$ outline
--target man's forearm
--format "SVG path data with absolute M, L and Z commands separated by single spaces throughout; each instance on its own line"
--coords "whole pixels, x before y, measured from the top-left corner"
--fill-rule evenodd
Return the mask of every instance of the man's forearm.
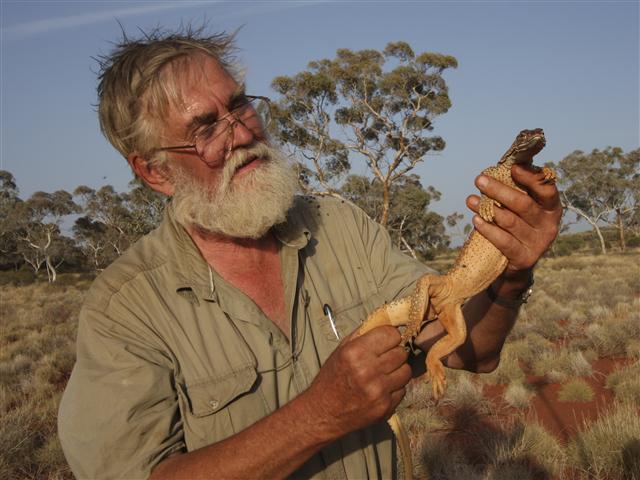
M 172 456 L 161 462 L 153 471 L 150 477 L 152 480 L 186 478 L 192 479 L 203 478 L 283 478 L 291 474 L 315 453 L 335 439 L 335 433 L 325 427 L 314 413 L 309 399 L 304 393 L 281 408 L 245 430 L 224 440 L 188 453 Z
M 505 307 L 492 301 L 485 290 L 468 300 L 463 308 L 468 333 L 464 344 L 443 361 L 448 367 L 462 369 L 480 373 L 490 372 L 496 368 L 499 362 L 500 353 L 505 340 L 514 325 L 518 312 L 518 308 Z M 493 283 L 491 287 L 497 296 L 507 299 L 517 299 L 528 286 L 530 282 L 531 274 L 530 269 L 511 273 L 504 273 Z M 426 351 L 440 338 L 446 333 L 439 322 L 435 321 L 428 324 L 419 337 L 425 339 L 419 345 Z

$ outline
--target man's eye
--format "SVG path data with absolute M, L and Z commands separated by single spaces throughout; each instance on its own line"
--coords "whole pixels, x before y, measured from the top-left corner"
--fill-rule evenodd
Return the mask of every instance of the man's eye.
M 212 137 L 213 134 L 215 129 L 218 122 L 214 122 L 207 125 L 202 126 L 196 133 L 195 137 L 201 140 L 206 140 Z

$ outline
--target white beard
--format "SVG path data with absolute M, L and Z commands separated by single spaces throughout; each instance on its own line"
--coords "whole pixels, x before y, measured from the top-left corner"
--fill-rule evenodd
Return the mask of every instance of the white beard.
M 204 231 L 234 238 L 260 238 L 273 226 L 285 221 L 287 212 L 291 207 L 297 187 L 297 179 L 295 170 L 284 157 L 280 151 L 263 143 L 258 143 L 254 147 L 234 150 L 231 156 L 226 160 L 217 185 L 205 185 L 178 166 L 171 168 L 175 193 L 171 199 L 176 220 L 186 227 L 195 227 Z M 261 158 L 263 163 L 241 177 L 234 179 L 234 173 L 252 157 Z

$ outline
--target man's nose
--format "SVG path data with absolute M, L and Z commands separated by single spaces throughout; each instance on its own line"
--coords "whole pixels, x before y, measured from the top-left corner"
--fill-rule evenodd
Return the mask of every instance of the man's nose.
M 232 120 L 229 126 L 230 130 L 229 134 L 231 142 L 230 141 L 229 151 L 231 151 L 235 148 L 253 144 L 255 140 L 255 133 L 244 124 L 242 120 L 233 116 Z

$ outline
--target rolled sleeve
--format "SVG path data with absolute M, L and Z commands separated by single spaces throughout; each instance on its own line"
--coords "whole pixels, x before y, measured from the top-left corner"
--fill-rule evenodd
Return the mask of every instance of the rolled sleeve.
M 77 361 L 61 401 L 58 419 L 59 434 L 63 450 L 76 478 L 147 478 L 154 466 L 171 453 L 185 449 L 182 424 L 170 360 L 149 341 L 149 335 L 112 320 L 106 313 L 84 307 L 80 316 Z

